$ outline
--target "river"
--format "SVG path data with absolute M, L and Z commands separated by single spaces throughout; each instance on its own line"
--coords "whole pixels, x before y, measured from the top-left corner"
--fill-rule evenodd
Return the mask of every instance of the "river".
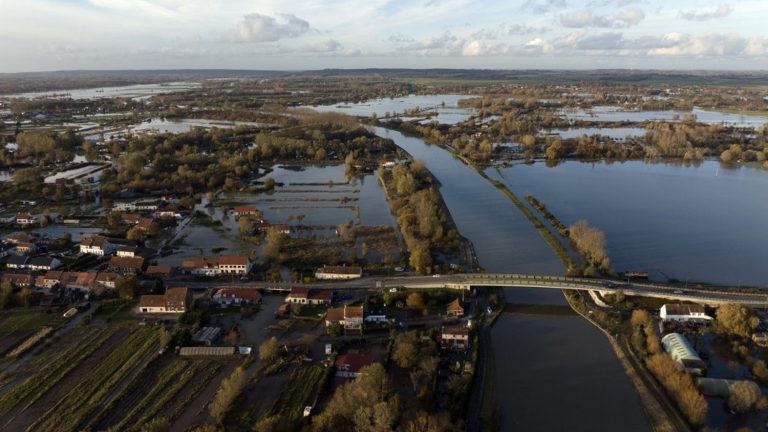
M 552 317 L 504 314 L 497 322 L 492 331 L 492 354 L 495 367 L 494 382 L 503 431 L 543 431 L 560 430 L 583 431 L 648 431 L 649 427 L 638 398 L 604 335 L 581 318 L 572 316 Z M 440 191 L 460 233 L 473 242 L 481 265 L 491 272 L 538 274 L 564 274 L 562 264 L 516 207 L 486 180 L 442 149 L 426 144 L 422 140 L 383 128 L 375 128 L 378 135 L 392 139 L 415 158 L 423 160 L 441 185 Z M 564 299 L 560 291 L 507 288 L 505 294 L 508 302 L 564 304 Z

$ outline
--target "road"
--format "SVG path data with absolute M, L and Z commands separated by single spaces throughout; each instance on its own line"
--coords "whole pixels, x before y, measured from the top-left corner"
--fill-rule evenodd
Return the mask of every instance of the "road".
M 305 284 L 286 282 L 236 281 L 207 281 L 176 279 L 166 281 L 166 286 L 184 286 L 194 289 L 202 289 L 232 287 L 258 289 L 272 291 L 288 291 L 294 286 L 299 285 L 322 289 L 331 289 L 338 290 L 412 288 L 416 289 L 447 288 L 467 290 L 477 286 L 496 286 L 529 288 L 591 290 L 607 293 L 622 291 L 627 295 L 662 298 L 680 301 L 689 301 L 714 306 L 726 303 L 737 303 L 752 307 L 765 307 L 768 303 L 768 291 L 764 294 L 749 292 L 729 291 L 724 288 L 714 287 L 698 287 L 682 289 L 678 286 L 641 282 L 627 282 L 622 280 L 575 278 L 552 276 L 539 276 L 512 274 L 478 274 L 464 274 L 421 276 L 408 275 L 381 277 L 365 277 L 351 280 L 329 281 L 321 281 Z

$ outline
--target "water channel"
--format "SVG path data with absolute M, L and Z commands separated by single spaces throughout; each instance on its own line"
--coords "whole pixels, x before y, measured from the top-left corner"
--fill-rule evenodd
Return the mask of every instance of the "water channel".
M 492 334 L 492 354 L 495 365 L 494 381 L 503 431 L 602 430 L 643 431 L 650 430 L 640 402 L 604 335 L 581 318 L 569 316 L 540 316 L 504 314 L 495 325 Z M 515 272 L 531 274 L 563 274 L 563 267 L 557 258 L 515 206 L 486 180 L 441 149 L 391 130 L 376 128 L 377 135 L 390 138 L 417 159 L 422 159 L 441 184 L 441 193 L 461 233 L 473 242 L 481 265 L 491 272 Z M 508 288 L 505 292 L 507 302 L 561 304 L 566 303 L 559 291 Z

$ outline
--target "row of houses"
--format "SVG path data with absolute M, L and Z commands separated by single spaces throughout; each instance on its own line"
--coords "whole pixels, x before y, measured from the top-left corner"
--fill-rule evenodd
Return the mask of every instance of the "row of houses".
M 41 218 L 33 215 L 27 212 L 21 212 L 16 214 L 6 214 L 0 215 L 0 224 L 15 224 L 20 227 L 25 228 L 33 226 L 36 226 L 40 224 Z
M 2 282 L 6 282 L 17 288 L 32 287 L 43 290 L 52 290 L 55 288 L 61 288 L 92 292 L 104 289 L 114 289 L 118 280 L 120 279 L 120 275 L 110 272 L 70 272 L 55 270 L 51 270 L 42 275 L 35 276 L 31 274 L 23 273 L 4 273 L 0 279 Z
M 6 267 L 10 269 L 19 270 L 27 269 L 33 271 L 44 271 L 53 270 L 61 266 L 62 264 L 58 259 L 46 256 L 30 257 L 23 255 L 12 255 L 6 261 Z

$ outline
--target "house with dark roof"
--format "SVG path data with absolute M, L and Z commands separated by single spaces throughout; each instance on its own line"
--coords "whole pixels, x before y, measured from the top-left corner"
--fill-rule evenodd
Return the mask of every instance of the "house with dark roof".
M 41 256 L 32 258 L 28 261 L 26 265 L 29 269 L 37 271 L 44 271 L 53 270 L 61 266 L 61 262 L 57 259 L 52 257 L 44 256 Z
M 374 363 L 372 354 L 368 354 L 348 353 L 343 355 L 338 356 L 335 363 L 336 367 L 336 377 L 357 379 L 361 374 L 361 369 Z
M 228 305 L 256 304 L 261 303 L 262 296 L 256 289 L 230 288 L 221 288 L 212 297 L 213 301 L 223 306 Z
M 333 292 L 331 290 L 311 289 L 303 287 L 293 287 L 285 300 L 286 303 L 301 304 L 324 305 L 329 305 L 331 304 Z
M 22 255 L 12 255 L 7 259 L 6 263 L 6 267 L 12 269 L 22 269 L 26 268 L 27 262 L 29 261 L 29 257 Z

